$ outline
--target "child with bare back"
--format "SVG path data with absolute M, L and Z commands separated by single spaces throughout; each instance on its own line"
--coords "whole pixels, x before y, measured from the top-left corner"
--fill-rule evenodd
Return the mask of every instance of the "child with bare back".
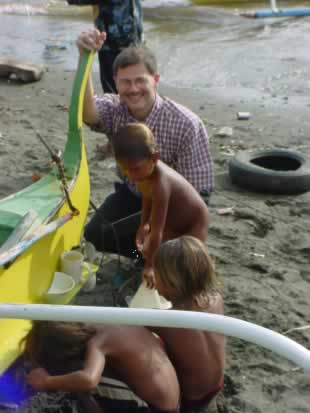
M 27 377 L 27 382 L 35 389 L 40 391 L 59 390 L 85 394 L 95 388 L 99 383 L 105 367 L 110 368 L 117 377 L 128 385 L 134 393 L 148 404 L 151 412 L 178 412 L 179 404 L 179 386 L 175 371 L 164 350 L 161 341 L 144 327 L 100 325 L 88 325 L 81 323 L 55 322 L 49 321 L 35 321 L 33 327 L 25 338 L 25 356 L 36 366 Z M 47 370 L 54 371 L 59 367 L 76 365 L 76 362 L 83 363 L 81 367 L 65 374 L 51 375 Z M 104 406 L 102 410 L 92 410 L 95 411 L 105 411 Z
M 223 300 L 220 294 L 214 268 L 206 247 L 200 240 L 190 236 L 184 236 L 165 242 L 159 247 L 154 257 L 154 268 L 156 283 L 159 293 L 173 303 L 173 309 L 179 310 L 195 311 L 218 314 L 223 314 Z M 155 332 L 163 339 L 168 355 L 176 370 L 180 385 L 181 393 L 181 412 L 206 412 L 208 406 L 211 401 L 223 387 L 225 349 L 224 351 L 224 336 L 218 333 L 188 329 L 170 328 L 156 328 Z
M 142 195 L 142 209 L 140 226 L 137 232 L 136 239 L 137 248 L 142 252 L 145 259 L 145 264 L 143 275 L 150 287 L 154 286 L 154 276 L 152 265 L 154 254 L 163 241 L 175 238 L 186 234 L 191 235 L 203 241 L 207 240 L 209 217 L 208 208 L 196 190 L 185 178 L 159 159 L 160 155 L 157 149 L 152 131 L 145 125 L 141 123 L 131 123 L 119 129 L 117 133 L 113 136 L 111 141 L 114 155 L 121 170 L 131 182 L 136 184 L 139 191 Z

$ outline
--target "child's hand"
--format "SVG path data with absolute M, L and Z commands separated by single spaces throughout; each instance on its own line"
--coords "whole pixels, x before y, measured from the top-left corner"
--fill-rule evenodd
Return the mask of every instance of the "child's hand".
M 45 390 L 45 385 L 46 381 L 49 376 L 49 373 L 43 368 L 35 368 L 28 374 L 26 380 L 28 384 L 32 386 L 35 390 Z
M 149 224 L 145 224 L 145 225 L 139 227 L 139 228 L 136 235 L 136 246 L 138 250 L 138 251 L 142 252 L 144 249 L 144 245 L 145 239 L 150 230 L 150 226 Z
M 149 267 L 150 268 L 144 268 L 142 275 L 143 280 L 146 281 L 146 284 L 148 288 L 154 288 L 156 287 L 155 276 L 153 268 Z

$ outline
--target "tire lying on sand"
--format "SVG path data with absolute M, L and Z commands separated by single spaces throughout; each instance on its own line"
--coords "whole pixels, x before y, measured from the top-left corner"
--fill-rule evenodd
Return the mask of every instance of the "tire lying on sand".
M 261 192 L 275 194 L 299 194 L 310 190 L 310 159 L 306 157 L 301 153 L 289 150 L 279 149 L 275 150 L 257 150 L 252 152 L 246 151 L 239 152 L 229 163 L 229 172 L 232 182 L 236 185 L 254 192 Z

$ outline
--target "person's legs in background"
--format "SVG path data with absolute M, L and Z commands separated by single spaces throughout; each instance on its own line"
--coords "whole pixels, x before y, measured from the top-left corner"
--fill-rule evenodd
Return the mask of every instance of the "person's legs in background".
M 98 54 L 100 73 L 100 77 L 102 88 L 105 93 L 117 93 L 113 75 L 113 64 L 115 59 L 120 52 L 120 50 L 101 49 Z
M 136 249 L 135 242 L 135 238 L 139 224 L 139 220 L 130 220 L 130 224 L 121 226 L 117 224 L 113 228 L 111 224 L 131 215 L 141 211 L 141 198 L 136 195 L 129 190 L 126 184 L 122 183 L 115 183 L 115 192 L 109 195 L 97 210 L 85 229 L 84 236 L 86 240 L 94 245 L 97 251 L 116 253 L 133 258 L 132 252 Z

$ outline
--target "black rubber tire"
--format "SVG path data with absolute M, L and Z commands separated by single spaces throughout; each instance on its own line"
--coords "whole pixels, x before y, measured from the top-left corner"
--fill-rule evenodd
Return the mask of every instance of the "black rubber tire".
M 276 149 L 278 150 L 257 150 L 252 152 L 246 151 L 239 152 L 229 163 L 229 172 L 232 182 L 236 185 L 251 191 L 275 194 L 298 194 L 306 192 L 310 190 L 310 159 L 298 152 L 287 150 Z

